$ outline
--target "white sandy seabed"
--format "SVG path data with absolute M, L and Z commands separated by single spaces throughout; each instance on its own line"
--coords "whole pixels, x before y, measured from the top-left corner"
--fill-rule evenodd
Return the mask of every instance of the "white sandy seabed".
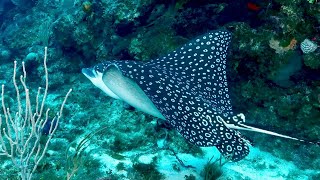
M 244 159 L 238 162 L 227 162 L 222 168 L 223 175 L 217 180 L 313 180 L 312 176 L 320 173 L 320 168 L 315 170 L 301 170 L 291 162 L 278 158 L 267 152 L 260 151 L 258 148 L 252 147 L 251 148 L 250 154 Z M 205 153 L 205 156 L 201 158 L 192 156 L 191 154 L 176 154 L 186 165 L 190 165 L 196 168 L 185 168 L 181 166 L 179 171 L 173 170 L 174 164 L 180 164 L 175 157 L 170 155 L 170 153 L 164 151 L 158 152 L 155 154 L 148 154 L 140 156 L 139 161 L 142 163 L 149 164 L 152 160 L 153 157 L 158 156 L 157 168 L 160 173 L 164 174 L 167 180 L 185 180 L 185 176 L 193 175 L 198 180 L 204 179 L 201 174 L 205 165 L 213 156 L 213 161 L 221 155 L 215 147 L 209 147 L 207 148 L 202 148 Z M 127 172 L 125 171 L 117 171 L 116 166 L 119 162 L 123 162 L 128 167 L 132 167 L 132 163 L 129 159 L 120 161 L 114 159 L 106 154 L 93 154 L 92 156 L 100 160 L 103 165 L 101 171 L 105 172 L 108 170 L 112 170 L 112 172 L 126 176 Z M 136 152 L 128 152 L 121 155 L 128 157 L 138 153 Z M 124 180 L 129 178 L 123 178 Z

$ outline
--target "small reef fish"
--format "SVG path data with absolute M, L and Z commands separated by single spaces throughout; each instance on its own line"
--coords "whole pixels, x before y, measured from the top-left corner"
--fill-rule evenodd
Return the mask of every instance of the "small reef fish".
M 252 11 L 258 11 L 262 8 L 261 7 L 254 3 L 250 2 L 247 3 L 247 8 Z

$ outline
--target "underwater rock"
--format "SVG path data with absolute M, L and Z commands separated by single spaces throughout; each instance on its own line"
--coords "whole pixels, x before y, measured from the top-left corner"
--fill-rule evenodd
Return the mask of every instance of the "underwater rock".
M 26 56 L 25 61 L 36 61 L 38 58 L 38 54 L 33 52 L 30 53 Z
M 311 54 L 307 54 L 303 55 L 303 59 L 304 65 L 312 69 L 316 70 L 320 68 L 320 64 L 319 53 L 309 53 Z
M 301 55 L 297 54 L 299 53 L 294 53 L 289 59 L 287 64 L 282 67 L 277 71 L 276 76 L 272 79 L 274 83 L 281 87 L 289 87 L 294 84 L 292 83 L 294 82 L 290 81 L 290 77 L 296 73 L 297 72 L 301 70 L 302 66 L 302 60 Z

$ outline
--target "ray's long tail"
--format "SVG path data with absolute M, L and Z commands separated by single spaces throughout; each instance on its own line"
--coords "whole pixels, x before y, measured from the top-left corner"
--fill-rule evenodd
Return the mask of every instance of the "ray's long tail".
M 271 131 L 266 130 L 258 128 L 244 124 L 245 120 L 245 116 L 243 114 L 239 114 L 234 118 L 238 118 L 237 124 L 232 124 L 226 123 L 226 122 L 222 120 L 225 125 L 226 126 L 231 129 L 241 130 L 248 131 L 256 132 L 264 134 L 266 134 L 270 135 L 284 138 L 293 140 L 298 141 L 305 143 L 312 144 L 319 146 L 320 146 L 320 140 L 312 141 L 302 139 L 286 135 L 278 133 Z

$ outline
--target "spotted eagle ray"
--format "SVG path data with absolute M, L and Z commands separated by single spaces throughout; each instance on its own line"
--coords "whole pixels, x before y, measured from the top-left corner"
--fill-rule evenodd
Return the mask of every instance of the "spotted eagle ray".
M 111 97 L 122 100 L 126 102 L 137 109 L 161 119 L 168 121 L 187 141 L 197 146 L 203 147 L 214 146 L 219 150 L 222 155 L 233 161 L 239 161 L 249 154 L 249 150 L 250 142 L 242 136 L 238 130 L 245 130 L 258 132 L 304 142 L 308 141 L 245 125 L 245 118 L 243 114 L 234 115 L 231 104 L 227 82 L 226 61 L 227 51 L 231 41 L 231 33 L 224 30 L 217 30 L 205 34 L 196 38 L 174 51 L 163 57 L 146 62 L 142 62 L 129 60 L 114 60 L 103 62 L 91 68 L 83 68 L 82 73 L 95 85 Z

